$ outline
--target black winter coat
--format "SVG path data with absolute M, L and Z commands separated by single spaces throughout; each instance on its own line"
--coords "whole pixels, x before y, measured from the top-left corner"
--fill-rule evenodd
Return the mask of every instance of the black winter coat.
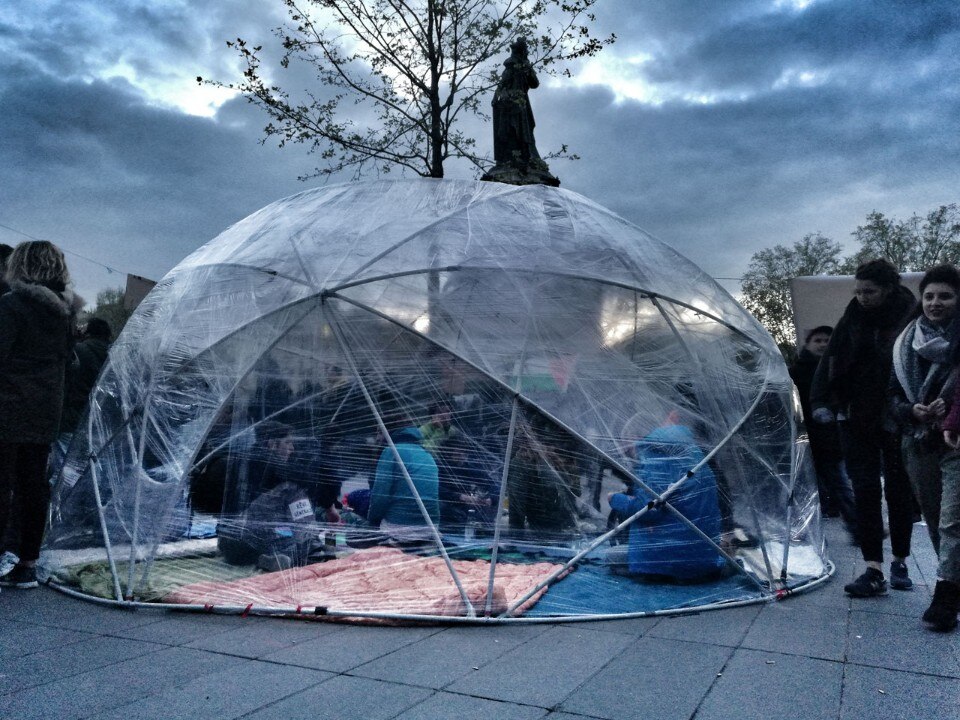
M 892 364 L 892 347 L 897 337 L 907 322 L 916 301 L 911 291 L 899 285 L 880 308 L 864 311 L 856 298 L 851 300 L 831 336 L 829 345 L 816 370 L 810 392 L 811 407 L 813 411 L 825 406 L 836 413 L 842 412 L 856 429 L 866 432 L 879 432 L 883 424 L 887 392 Z
M 67 366 L 66 383 L 64 395 L 63 415 L 61 422 L 61 432 L 74 432 L 86 408 L 90 393 L 108 356 L 109 342 L 98 338 L 88 338 L 76 346 L 72 360 Z
M 55 439 L 59 429 L 64 388 L 65 368 L 72 351 L 72 330 L 75 312 L 72 292 L 57 293 L 47 287 L 14 281 L 10 292 L 0 297 L 0 442 L 47 444 Z

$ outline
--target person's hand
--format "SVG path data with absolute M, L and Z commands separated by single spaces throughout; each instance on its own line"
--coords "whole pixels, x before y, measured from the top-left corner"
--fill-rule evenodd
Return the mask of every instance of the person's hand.
M 930 403 L 927 407 L 929 414 L 934 418 L 941 418 L 945 416 L 947 412 L 947 407 L 943 398 L 938 398 Z
M 812 417 L 815 422 L 819 424 L 827 424 L 835 422 L 836 420 L 834 413 L 828 408 L 824 407 L 819 407 L 812 411 Z
M 333 524 L 338 524 L 341 519 L 340 515 L 335 507 L 331 506 L 331 507 L 326 509 L 325 514 L 327 522 Z
M 945 430 L 943 433 L 944 442 L 951 448 L 955 450 L 960 448 L 960 435 L 957 431 L 949 430 Z
M 927 422 L 930 418 L 930 412 L 928 406 L 919 403 L 912 405 L 911 411 L 914 418 L 920 422 Z

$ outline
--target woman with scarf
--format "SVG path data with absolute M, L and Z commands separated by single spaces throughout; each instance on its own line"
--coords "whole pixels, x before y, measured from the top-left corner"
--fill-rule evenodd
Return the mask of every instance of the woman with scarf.
M 900 275 L 889 261 L 879 259 L 860 264 L 855 274 L 855 294 L 837 325 L 815 375 L 811 388 L 812 419 L 823 424 L 839 420 L 845 464 L 853 486 L 857 515 L 858 537 L 867 569 L 857 579 L 845 586 L 844 591 L 854 597 L 869 597 L 886 593 L 887 581 L 882 571 L 884 531 L 881 500 L 886 496 L 893 556 L 890 585 L 898 590 L 910 590 L 913 584 L 908 575 L 905 559 L 909 555 L 913 521 L 913 502 L 908 478 L 902 464 L 899 434 L 884 425 L 884 412 L 892 362 L 892 347 L 915 304 L 913 294 L 900 284 Z
M 940 520 L 944 487 L 940 466 L 950 450 L 942 434 L 942 428 L 953 394 L 955 379 L 953 351 L 956 338 L 957 301 L 960 294 L 960 272 L 953 265 L 940 265 L 928 271 L 920 282 L 921 305 L 916 318 L 906 326 L 894 345 L 893 370 L 890 386 L 890 414 L 903 431 L 902 446 L 904 462 L 935 550 L 940 556 L 941 546 Z M 944 604 L 948 581 L 940 576 L 934 602 L 922 619 L 936 629 L 943 631 L 955 628 L 957 611 L 941 613 L 937 609 Z

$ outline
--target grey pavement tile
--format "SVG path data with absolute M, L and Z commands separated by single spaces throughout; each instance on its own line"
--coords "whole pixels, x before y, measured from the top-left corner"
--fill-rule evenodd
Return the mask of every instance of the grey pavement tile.
M 264 655 L 270 661 L 336 672 L 344 672 L 410 644 L 418 642 L 441 631 L 435 628 L 366 626 L 341 626 L 319 638 Z
M 233 616 L 193 613 L 170 613 L 158 618 L 153 622 L 124 629 L 116 634 L 123 637 L 171 645 L 180 645 L 190 643 L 222 633 L 234 631 L 246 622 L 238 616 Z
M 423 702 L 397 716 L 396 720 L 538 720 L 545 717 L 547 713 L 546 709 L 524 705 L 520 705 L 473 697 L 448 693 L 437 693 Z
M 559 710 L 618 720 L 627 716 L 627 708 L 631 717 L 664 720 L 687 720 L 697 707 L 733 651 L 729 648 L 710 645 L 703 645 L 660 638 L 646 637 L 639 639 L 624 652 L 586 682 L 564 701 Z
M 251 658 L 259 658 L 283 649 L 309 643 L 325 636 L 335 634 L 338 630 L 325 623 L 310 622 L 276 618 L 254 617 L 247 617 L 226 632 L 211 634 L 188 643 L 185 647 Z
M 47 720 L 52 717 L 61 720 L 70 720 L 85 718 L 101 710 L 130 702 L 144 695 L 126 687 L 118 678 L 118 669 L 112 672 L 100 671 L 81 674 L 0 697 L 0 717 L 21 720 Z
M 845 610 L 849 608 L 850 598 L 843 590 L 843 586 L 851 579 L 844 574 L 841 578 L 841 570 L 837 571 L 831 579 L 820 585 L 798 594 L 788 596 L 781 601 L 791 607 L 801 607 L 809 605 L 832 608 L 839 610 Z
M 839 564 L 858 560 L 862 557 L 859 546 L 852 545 L 846 537 L 838 535 L 834 537 L 828 537 L 827 544 L 827 554 L 828 558 Z
M 51 682 L 55 680 L 79 674 L 92 669 L 113 665 L 137 656 L 156 652 L 161 646 L 156 644 L 111 637 L 93 636 L 85 640 L 58 647 L 53 647 L 15 659 L 4 660 L 4 672 L 0 677 L 0 693 L 12 691 Z
M 0 617 L 11 620 L 21 620 L 41 624 L 104 634 L 113 634 L 125 628 L 155 622 L 163 611 L 106 606 L 74 598 L 46 587 L 33 590 L 3 592 L 0 596 L 4 601 L 0 608 Z
M 684 615 L 665 618 L 647 633 L 647 637 L 656 637 L 727 646 L 738 646 L 762 608 L 758 605 L 741 607 L 715 610 L 694 615 Z
M 234 670 L 243 666 L 249 660 L 228 655 L 201 651 L 182 647 L 166 647 L 150 655 L 141 656 L 124 662 L 118 669 L 124 679 L 124 684 L 138 696 L 161 692 L 163 687 L 172 687 L 188 682 L 205 675 Z
M 447 690 L 476 696 L 550 708 L 557 704 L 619 654 L 629 645 L 639 641 L 628 635 L 588 630 L 585 627 L 554 627 L 477 671 L 451 684 Z
M 743 642 L 742 647 L 752 649 L 779 652 L 838 661 L 843 660 L 844 654 L 848 614 L 846 610 L 808 605 L 795 608 L 788 600 L 763 607 Z
M 843 664 L 830 661 L 740 649 L 736 651 L 696 713 L 697 720 L 766 720 L 772 716 L 796 718 L 834 718 L 840 701 L 843 678 Z
M 485 665 L 518 646 L 547 631 L 547 625 L 513 625 L 497 627 L 460 627 L 444 630 L 413 644 L 409 644 L 352 670 L 351 674 L 406 684 L 417 685 L 439 689 Z
M 288 696 L 302 691 L 332 677 L 330 673 L 303 668 L 285 666 L 253 660 L 238 660 L 236 666 L 224 671 L 197 677 L 180 686 L 172 687 L 160 682 L 155 689 L 161 692 L 92 716 L 90 720 L 167 720 L 171 718 L 205 720 L 227 720 L 245 715 Z
M 654 627 L 663 620 L 662 616 L 627 618 L 621 619 L 563 623 L 563 626 L 572 628 L 585 627 L 591 630 L 625 634 L 638 637 L 647 633 Z
M 0 667 L 6 661 L 18 659 L 30 654 L 50 648 L 63 646 L 92 638 L 92 634 L 79 632 L 62 628 L 39 625 L 22 621 L 12 621 L 2 620 L 0 624 Z
M 924 627 L 918 617 L 908 618 L 892 617 L 877 613 L 851 612 L 847 657 L 849 663 L 876 666 L 890 669 L 956 677 L 960 677 L 960 664 L 958 664 L 956 651 L 960 646 L 960 637 L 955 633 L 943 634 L 931 632 Z
M 427 699 L 434 692 L 426 689 L 394 684 L 376 680 L 341 675 L 247 715 L 243 720 L 316 720 L 320 718 L 334 718 L 338 720 L 379 720 L 394 717 L 411 707 Z
M 15 692 L 0 698 L 0 717 L 24 720 L 55 717 L 59 719 L 88 716 L 117 706 L 131 703 L 141 698 L 206 674 L 238 667 L 246 661 L 228 656 L 176 648 L 165 648 L 148 655 L 143 655 L 114 665 L 101 667 L 69 677 L 57 679 L 47 677 L 48 683 Z
M 852 611 L 856 612 L 875 613 L 903 616 L 899 619 L 890 619 L 892 623 L 909 622 L 908 618 L 918 620 L 928 606 L 932 597 L 932 588 L 926 585 L 915 584 L 914 589 L 909 591 L 888 590 L 886 597 L 858 599 L 853 599 L 850 606 Z
M 935 677 L 883 669 L 849 665 L 845 669 L 843 694 L 839 716 L 840 720 L 926 720 L 956 718 L 960 706 L 960 679 Z

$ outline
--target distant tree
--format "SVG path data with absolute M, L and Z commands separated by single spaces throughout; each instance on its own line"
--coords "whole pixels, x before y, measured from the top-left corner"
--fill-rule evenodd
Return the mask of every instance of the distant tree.
M 103 319 L 110 325 L 113 337 L 116 338 L 125 325 L 132 313 L 124 307 L 124 288 L 113 288 L 100 291 L 96 298 L 96 305 L 87 315 L 86 319 L 97 317 Z
M 789 283 L 795 277 L 808 275 L 835 274 L 839 271 L 841 246 L 818 232 L 807 236 L 790 246 L 778 245 L 772 248 L 759 251 L 752 256 L 748 269 L 741 281 L 744 305 L 768 330 L 786 357 L 791 356 L 795 349 L 793 319 Z
M 274 31 L 283 48 L 280 68 L 303 64 L 316 78 L 319 88 L 305 89 L 294 99 L 262 66 L 262 48 L 240 38 L 226 44 L 237 51 L 245 67 L 241 82 L 199 81 L 239 91 L 270 116 L 263 141 L 276 136 L 281 147 L 290 142 L 305 144 L 325 162 L 308 178 L 351 169 L 358 175 L 370 166 L 383 173 L 398 165 L 426 177 L 443 178 L 445 160 L 462 157 L 482 170 L 491 162 L 477 152 L 475 139 L 458 128 L 465 115 L 486 116 L 487 96 L 496 85 L 499 65 L 507 57 L 510 40 L 523 35 L 528 39 L 531 63 L 553 74 L 564 61 L 596 54 L 616 37 L 598 39 L 591 34 L 592 8 L 598 0 L 283 0 L 290 21 Z
M 850 275 L 862 261 L 877 258 L 886 258 L 903 272 L 920 272 L 940 263 L 957 263 L 960 259 L 960 211 L 956 204 L 948 204 L 931 211 L 925 217 L 915 214 L 905 221 L 885 217 L 880 211 L 873 211 L 867 217 L 867 222 L 852 233 L 859 246 L 858 250 L 843 263 L 842 271 Z
M 902 272 L 922 271 L 941 263 L 960 264 L 960 209 L 957 204 L 942 205 L 923 216 L 916 214 L 903 221 L 887 217 L 875 209 L 852 234 L 858 246 L 856 252 L 840 260 L 840 245 L 818 234 L 809 235 L 791 247 L 780 246 L 759 251 L 752 256 L 748 270 L 741 282 L 745 306 L 769 331 L 786 357 L 790 358 L 795 350 L 793 341 L 794 325 L 789 293 L 789 279 L 804 275 L 831 274 L 853 274 L 860 263 L 874 258 L 887 258 Z

